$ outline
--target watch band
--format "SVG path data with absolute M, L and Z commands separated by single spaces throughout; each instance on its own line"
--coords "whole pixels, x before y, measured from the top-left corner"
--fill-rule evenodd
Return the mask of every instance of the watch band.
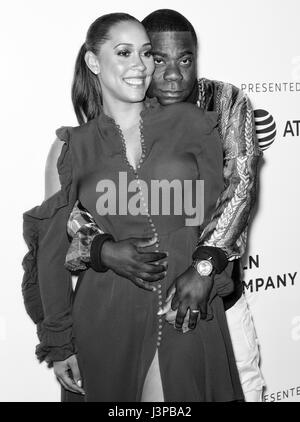
M 226 267 L 228 264 L 228 259 L 226 253 L 221 249 L 217 247 L 203 246 L 198 246 L 195 250 L 192 256 L 193 260 L 197 260 L 208 259 L 209 257 L 213 257 L 212 258 L 213 265 L 217 274 L 221 273 Z

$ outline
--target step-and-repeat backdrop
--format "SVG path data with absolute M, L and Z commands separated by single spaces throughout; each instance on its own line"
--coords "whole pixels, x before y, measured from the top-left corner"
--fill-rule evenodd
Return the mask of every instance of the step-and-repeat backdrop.
M 70 89 L 75 58 L 90 23 L 98 16 L 113 11 L 127 11 L 140 19 L 157 8 L 172 8 L 181 12 L 192 22 L 199 36 L 199 75 L 232 83 L 248 94 L 253 104 L 258 138 L 264 153 L 260 168 L 258 198 L 250 227 L 248 249 L 244 261 L 244 289 L 255 322 L 261 353 L 261 364 L 267 387 L 263 399 L 268 402 L 300 401 L 300 318 L 299 229 L 300 119 L 300 4 L 298 0 L 270 0 L 245 2 L 240 0 L 187 2 L 154 0 L 147 2 L 112 0 L 106 3 L 95 0 L 51 1 L 20 0 L 1 3 L 1 39 L 5 46 L 2 50 L 3 65 L 1 69 L 3 118 L 2 133 L 4 153 L 1 167 L 2 193 L 2 251 L 3 256 L 0 325 L 1 381 L 0 401 L 56 401 L 60 399 L 59 388 L 52 371 L 39 364 L 33 353 L 37 342 L 34 328 L 23 307 L 20 287 L 22 278 L 21 260 L 26 251 L 22 236 L 22 212 L 41 202 L 43 198 L 45 161 L 57 127 L 76 124 L 70 100 Z

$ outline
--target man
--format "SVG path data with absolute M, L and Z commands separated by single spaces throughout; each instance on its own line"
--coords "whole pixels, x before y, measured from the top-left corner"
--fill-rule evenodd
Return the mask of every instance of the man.
M 178 330 L 188 323 L 188 329 L 194 329 L 198 315 L 189 314 L 188 310 L 192 301 L 198 305 L 200 316 L 205 319 L 207 315 L 207 303 L 215 272 L 219 273 L 225 269 L 229 262 L 234 261 L 235 274 L 238 261 L 245 251 L 249 215 L 254 203 L 256 194 L 256 176 L 257 166 L 261 153 L 259 149 L 255 133 L 252 108 L 245 94 L 230 84 L 204 79 L 197 80 L 197 38 L 193 27 L 187 19 L 177 12 L 165 9 L 153 12 L 142 21 L 151 39 L 156 69 L 147 96 L 156 97 L 163 106 L 186 100 L 205 110 L 218 112 L 219 132 L 223 144 L 224 158 L 224 190 L 217 203 L 212 218 L 202 231 L 197 248 L 193 256 L 194 262 L 181 276 L 176 279 L 161 313 L 167 313 L 167 319 L 174 312 L 175 326 Z M 109 247 L 111 238 L 97 227 L 91 216 L 79 205 L 73 209 L 68 225 L 68 232 L 73 239 L 66 261 L 66 267 L 73 271 L 84 270 L 90 265 L 97 271 L 102 271 L 108 268 L 133 280 L 141 287 L 150 289 L 154 274 L 147 271 L 147 255 L 142 250 L 154 242 L 148 239 L 139 240 L 135 239 L 124 244 L 122 252 L 117 256 L 112 256 Z M 241 382 L 246 401 L 261 401 L 264 382 L 259 369 L 259 354 L 254 326 L 242 292 L 242 284 L 239 277 L 235 284 L 235 292 L 224 299 L 224 304 Z M 138 259 L 143 252 L 144 260 Z M 161 259 L 161 254 L 157 259 L 157 264 Z

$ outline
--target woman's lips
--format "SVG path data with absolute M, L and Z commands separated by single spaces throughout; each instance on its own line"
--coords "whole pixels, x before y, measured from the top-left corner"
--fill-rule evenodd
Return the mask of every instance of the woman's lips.
M 143 77 L 136 77 L 134 78 L 125 78 L 123 79 L 126 84 L 132 87 L 143 87 L 145 84 L 145 78 Z

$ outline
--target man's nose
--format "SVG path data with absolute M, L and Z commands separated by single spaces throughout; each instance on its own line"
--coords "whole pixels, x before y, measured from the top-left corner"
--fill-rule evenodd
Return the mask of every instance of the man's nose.
M 182 75 L 178 67 L 174 65 L 170 66 L 168 66 L 164 73 L 164 79 L 168 81 L 178 81 L 183 79 Z

